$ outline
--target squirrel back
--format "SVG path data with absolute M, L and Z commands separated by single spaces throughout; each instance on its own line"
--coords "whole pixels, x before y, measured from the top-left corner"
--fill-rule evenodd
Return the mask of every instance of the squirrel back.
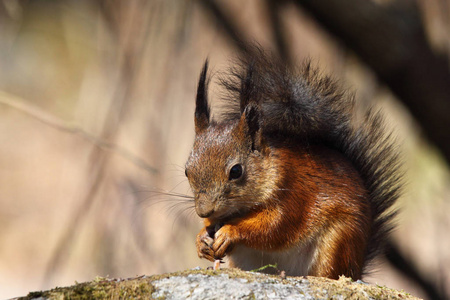
M 296 70 L 292 70 L 256 47 L 253 52 L 235 63 L 228 76 L 222 78 L 221 82 L 228 92 L 224 100 L 225 108 L 217 120 L 211 120 L 207 94 L 208 80 L 206 61 L 200 78 L 196 102 L 195 120 L 196 136 L 193 149 L 186 165 L 186 173 L 195 196 L 196 211 L 205 221 L 205 227 L 197 237 L 198 256 L 213 260 L 229 256 L 230 265 L 252 270 L 267 264 L 276 264 L 289 275 L 314 275 L 335 278 L 342 274 L 358 280 L 369 262 L 382 251 L 395 213 L 390 208 L 399 196 L 400 180 L 398 158 L 389 133 L 385 130 L 381 113 L 369 111 L 360 124 L 355 123 L 354 100 L 328 77 L 323 77 L 308 63 Z

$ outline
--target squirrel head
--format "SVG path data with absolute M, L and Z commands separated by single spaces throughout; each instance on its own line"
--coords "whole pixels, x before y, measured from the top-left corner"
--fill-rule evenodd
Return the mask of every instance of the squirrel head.
M 270 189 L 271 167 L 266 158 L 269 154 L 269 149 L 265 144 L 262 134 L 260 110 L 256 104 L 250 103 L 243 108 L 240 118 L 234 121 L 220 123 L 210 120 L 210 112 L 207 96 L 207 61 L 200 76 L 197 93 L 195 115 L 195 131 L 196 135 L 193 148 L 186 164 L 186 174 L 194 195 L 196 212 L 200 217 L 221 220 L 242 215 L 251 210 L 256 205 L 261 205 L 265 195 Z

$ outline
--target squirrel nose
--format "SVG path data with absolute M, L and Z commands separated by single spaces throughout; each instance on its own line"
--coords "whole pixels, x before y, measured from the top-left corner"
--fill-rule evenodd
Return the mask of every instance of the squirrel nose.
M 210 216 L 214 213 L 214 207 L 213 203 L 212 203 L 205 198 L 207 197 L 198 197 L 200 198 L 196 200 L 195 204 L 195 208 L 198 215 L 202 218 L 206 218 Z
M 196 210 L 198 215 L 200 216 L 198 217 L 205 218 L 206 218 L 212 215 L 214 211 L 213 210 L 205 211 L 203 211 L 198 209 Z

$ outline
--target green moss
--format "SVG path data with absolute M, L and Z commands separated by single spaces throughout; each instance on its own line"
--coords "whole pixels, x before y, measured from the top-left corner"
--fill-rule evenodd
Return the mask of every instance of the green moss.
M 264 266 L 263 266 L 257 269 L 252 270 L 249 272 L 261 272 L 267 269 L 268 268 L 272 268 L 276 271 L 278 271 L 278 267 L 277 264 L 269 264 Z
M 122 299 L 126 298 L 143 299 L 148 299 L 155 290 L 150 279 L 139 278 L 125 281 L 119 281 L 102 278 L 97 278 L 91 282 L 85 283 L 79 283 L 71 287 L 57 288 L 43 292 L 31 292 L 24 299 L 31 299 L 41 297 L 52 299 L 73 299 L 77 300 L 92 299 Z

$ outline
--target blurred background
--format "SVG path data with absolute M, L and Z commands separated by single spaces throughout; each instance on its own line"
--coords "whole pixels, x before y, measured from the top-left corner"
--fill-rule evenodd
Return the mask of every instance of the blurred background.
M 380 260 L 366 281 L 399 289 L 427 299 L 444 299 L 450 296 L 450 179 L 448 169 L 450 157 L 450 79 L 448 62 L 450 41 L 450 0 L 398 0 L 250 1 L 72 0 L 0 0 L 0 299 L 24 295 L 29 292 L 91 280 L 97 276 L 128 277 L 175 271 L 209 264 L 197 258 L 194 240 L 202 224 L 189 203 L 166 193 L 191 195 L 184 174 L 184 165 L 194 138 L 193 117 L 196 84 L 203 61 L 208 57 L 214 74 L 224 71 L 230 66 L 230 59 L 240 54 L 247 43 L 256 42 L 294 66 L 306 58 L 354 92 L 361 110 L 373 106 L 386 112 L 388 125 L 396 132 L 405 163 L 405 189 L 399 205 L 400 212 L 387 257 Z M 211 98 L 220 98 L 221 90 L 214 79 L 210 89 Z

